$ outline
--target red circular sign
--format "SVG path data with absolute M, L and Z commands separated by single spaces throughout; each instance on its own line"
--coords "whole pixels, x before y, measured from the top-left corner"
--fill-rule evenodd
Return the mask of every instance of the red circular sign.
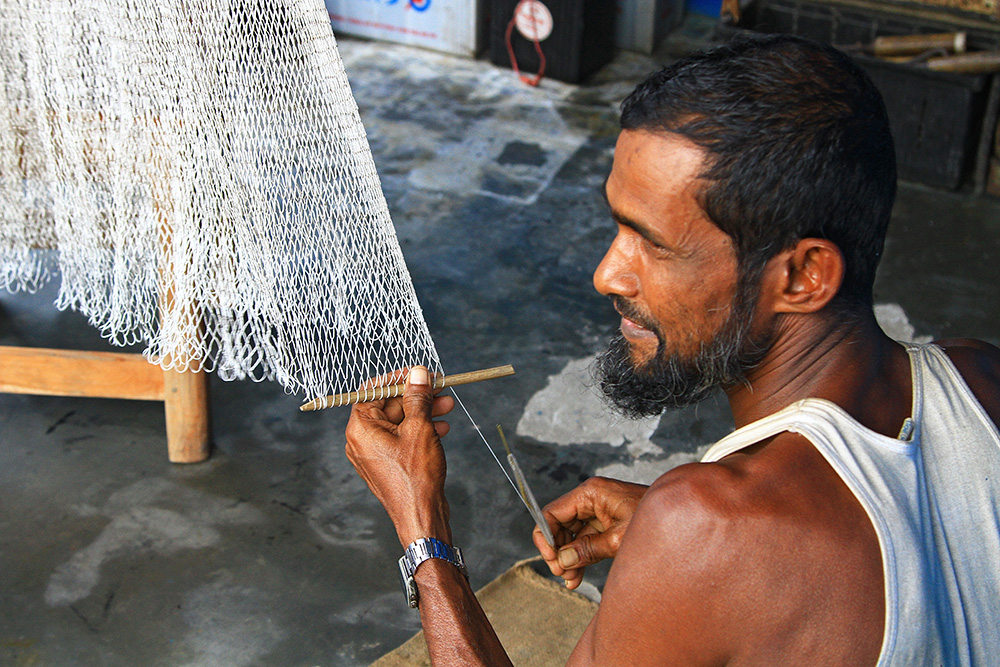
M 550 11 L 540 0 L 522 0 L 515 9 L 515 24 L 518 30 L 526 39 L 534 41 L 543 41 L 550 36 L 553 28 L 553 19 Z

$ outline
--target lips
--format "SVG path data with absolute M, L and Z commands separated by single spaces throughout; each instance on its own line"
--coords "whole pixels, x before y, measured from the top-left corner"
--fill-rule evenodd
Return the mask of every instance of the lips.
M 622 315 L 620 329 L 625 338 L 633 340 L 653 338 L 656 338 L 656 334 L 651 330 L 643 326 Z
M 648 319 L 641 314 L 636 307 L 631 304 L 620 297 L 613 297 L 612 300 L 615 308 L 621 317 L 621 323 L 620 328 L 622 333 L 627 339 L 636 340 L 650 338 L 657 338 L 654 328 L 648 324 Z

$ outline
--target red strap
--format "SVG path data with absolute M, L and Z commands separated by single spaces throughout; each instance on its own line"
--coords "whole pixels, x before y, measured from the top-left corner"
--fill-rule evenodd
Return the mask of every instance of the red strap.
M 541 48 L 539 40 L 537 38 L 537 29 L 533 32 L 536 36 L 533 40 L 536 51 L 539 57 L 540 63 L 538 72 L 532 78 L 521 73 L 514 52 L 511 39 L 512 34 L 517 18 L 518 11 L 521 6 L 533 1 L 534 0 L 520 0 L 515 7 L 514 14 L 506 29 L 505 40 L 512 68 L 523 83 L 533 86 L 537 86 L 540 82 L 544 73 L 546 62 L 545 56 Z M 530 15 L 533 27 L 536 27 L 534 14 L 532 11 Z

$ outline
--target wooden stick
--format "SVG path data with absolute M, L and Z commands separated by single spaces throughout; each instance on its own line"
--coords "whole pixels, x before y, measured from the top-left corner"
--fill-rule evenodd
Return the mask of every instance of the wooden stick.
M 404 384 L 376 386 L 352 392 L 318 398 L 300 406 L 300 411 L 313 411 L 356 403 L 395 397 L 403 394 Z M 433 381 L 433 388 L 438 389 L 509 376 L 515 373 L 514 367 L 510 364 L 493 368 L 444 376 L 436 376 Z
M 931 70 L 974 74 L 989 73 L 1000 71 L 1000 51 L 981 51 L 961 55 L 933 58 L 926 61 L 926 67 Z
M 877 37 L 872 44 L 872 50 L 875 56 L 915 56 L 930 50 L 938 49 L 951 53 L 960 54 L 966 52 L 967 42 L 967 32 L 952 32 L 950 33 L 925 34 L 898 36 L 887 36 Z

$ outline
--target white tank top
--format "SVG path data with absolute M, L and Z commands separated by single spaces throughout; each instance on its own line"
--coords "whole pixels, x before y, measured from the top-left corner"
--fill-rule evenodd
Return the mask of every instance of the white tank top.
M 884 636 L 878 666 L 1000 665 L 1000 433 L 944 352 L 935 345 L 908 345 L 913 381 L 912 432 L 896 440 L 868 430 L 831 401 L 808 398 L 738 430 L 715 444 L 701 460 L 709 463 L 784 431 L 800 434 L 812 442 L 856 496 L 873 523 L 880 544 L 884 570 L 886 614 Z

